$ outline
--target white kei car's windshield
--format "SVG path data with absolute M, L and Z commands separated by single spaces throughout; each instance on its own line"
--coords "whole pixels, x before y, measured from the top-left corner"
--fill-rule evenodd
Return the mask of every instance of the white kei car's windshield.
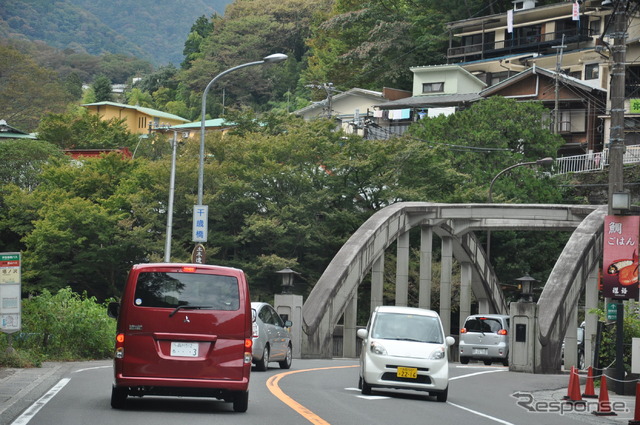
M 373 338 L 382 339 L 401 340 L 442 344 L 444 341 L 444 336 L 442 332 L 439 319 L 431 316 L 405 314 L 387 313 L 378 313 L 375 318 L 371 334 Z

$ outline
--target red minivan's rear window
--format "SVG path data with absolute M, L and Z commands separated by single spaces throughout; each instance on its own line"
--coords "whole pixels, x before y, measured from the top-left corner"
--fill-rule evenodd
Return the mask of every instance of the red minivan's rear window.
M 239 310 L 240 304 L 240 298 L 237 277 L 209 274 L 165 272 L 140 272 L 137 282 L 134 299 L 134 304 L 139 307 L 170 308 L 185 307 L 231 311 Z

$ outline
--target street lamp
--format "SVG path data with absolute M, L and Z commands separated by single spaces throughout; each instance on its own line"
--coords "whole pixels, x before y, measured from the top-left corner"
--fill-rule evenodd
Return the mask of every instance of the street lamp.
M 514 168 L 522 166 L 537 165 L 549 165 L 553 163 L 553 158 L 549 157 L 544 157 L 546 158 L 539 159 L 535 161 L 525 162 L 515 164 L 504 169 L 494 176 L 490 184 L 488 196 L 488 202 L 492 204 L 492 196 L 493 186 L 498 177 L 510 170 Z M 487 255 L 487 260 L 490 261 L 491 239 L 491 230 L 487 230 L 487 247 L 486 251 Z
M 257 65 L 282 62 L 288 58 L 287 54 L 277 53 L 262 58 L 264 60 L 247 63 L 233 67 L 222 72 L 213 78 L 206 87 L 202 98 L 201 123 L 200 141 L 199 164 L 198 189 L 198 205 L 202 205 L 203 201 L 203 190 L 204 168 L 204 156 L 205 134 L 206 99 L 209 90 L 216 81 L 223 76 L 233 71 L 246 67 Z
M 535 161 L 518 163 L 508 167 L 504 169 L 494 176 L 490 184 L 488 199 L 489 203 L 492 203 L 492 194 L 493 186 L 498 177 L 510 170 L 514 168 L 522 166 L 535 165 L 549 165 L 553 163 L 554 159 L 550 157 L 544 157 L 546 158 L 539 159 Z

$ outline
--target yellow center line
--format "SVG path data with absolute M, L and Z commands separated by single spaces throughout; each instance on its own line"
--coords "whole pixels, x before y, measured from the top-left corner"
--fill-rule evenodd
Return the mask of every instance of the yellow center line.
M 292 371 L 281 373 L 270 377 L 267 382 L 267 386 L 271 393 L 310 422 L 317 425 L 331 425 L 327 422 L 307 408 L 294 400 L 283 392 L 278 385 L 279 381 L 286 376 L 297 373 L 332 369 L 336 369 L 358 367 L 357 365 L 351 365 L 349 366 L 343 366 L 327 367 Z

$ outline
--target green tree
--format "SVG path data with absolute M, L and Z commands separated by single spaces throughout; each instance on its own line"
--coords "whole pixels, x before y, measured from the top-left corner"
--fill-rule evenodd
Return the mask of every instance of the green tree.
M 3 59 L 0 64 L 0 116 L 12 126 L 32 132 L 37 126 L 42 115 L 48 112 L 62 112 L 71 98 L 55 73 L 39 66 L 31 59 L 12 48 L 0 44 L 0 55 Z
M 209 21 L 209 19 L 204 15 L 197 18 L 196 22 L 192 25 L 191 30 L 187 37 L 183 51 L 184 60 L 181 64 L 182 69 L 186 69 L 190 67 L 191 62 L 201 56 L 201 43 L 213 32 L 214 26 L 213 21 Z
M 112 88 L 111 86 L 112 82 L 110 78 L 104 75 L 101 75 L 96 78 L 94 82 L 91 86 L 95 95 L 95 101 L 98 102 L 109 101 L 113 101 Z
M 68 112 L 61 114 L 50 114 L 44 117 L 38 129 L 39 137 L 61 148 L 90 148 L 105 149 L 126 147 L 133 148 L 138 144 L 138 137 L 128 131 L 123 120 L 113 120 L 104 121 L 98 115 L 89 113 L 84 107 L 71 108 Z

